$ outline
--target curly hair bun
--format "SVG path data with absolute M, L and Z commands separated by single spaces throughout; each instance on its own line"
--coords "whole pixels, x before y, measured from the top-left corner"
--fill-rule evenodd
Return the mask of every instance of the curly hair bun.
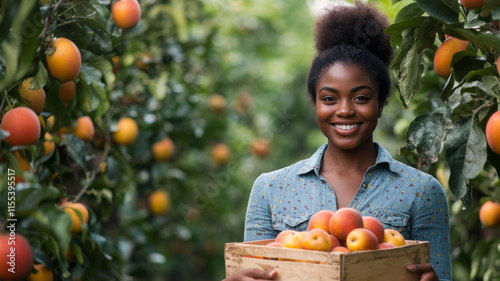
M 354 6 L 338 5 L 333 7 L 327 11 L 320 17 L 316 23 L 314 35 L 315 41 L 315 46 L 318 54 L 337 45 L 345 44 L 367 49 L 382 60 L 387 67 L 390 63 L 393 55 L 389 37 L 384 33 L 384 29 L 388 26 L 389 22 L 386 16 L 377 10 L 374 6 L 356 1 Z

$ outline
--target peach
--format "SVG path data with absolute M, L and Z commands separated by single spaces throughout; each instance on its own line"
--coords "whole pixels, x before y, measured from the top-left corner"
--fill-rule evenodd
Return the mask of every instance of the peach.
M 11 134 L 3 140 L 8 143 L 11 146 L 26 146 L 38 143 L 41 133 L 41 126 L 38 117 L 35 112 L 31 109 L 27 107 L 18 107 L 10 110 L 5 113 L 1 121 L 0 125 L 1 129 L 9 132 Z
M 307 233 L 303 239 L 302 244 L 302 248 L 308 250 L 326 251 L 330 251 L 332 248 L 332 241 L 330 237 L 331 235 L 327 232 L 322 229 L 316 228 L 317 229 L 313 229 Z
M 448 78 L 451 73 L 451 65 L 452 59 L 454 54 L 465 50 L 469 42 L 452 37 L 450 37 L 443 42 L 438 48 L 435 54 L 434 59 L 434 69 L 437 75 L 444 78 Z
M 492 151 L 499 155 L 500 155 L 500 111 L 496 111 L 498 112 L 493 113 L 489 118 L 486 125 L 485 131 L 487 142 Z
M 348 250 L 354 251 L 358 251 L 373 250 L 377 249 L 378 245 L 378 241 L 376 235 L 368 229 L 362 228 L 358 228 L 351 231 L 348 235 L 346 241 Z
M 396 247 L 392 244 L 387 242 L 382 242 L 378 244 L 377 249 L 384 249 L 392 248 Z
M 338 246 L 342 246 L 340 240 L 334 236 L 330 234 L 329 236 L 330 236 L 332 247 L 332 249 Z
M 329 222 L 334 213 L 333 211 L 329 210 L 320 210 L 311 216 L 311 217 L 308 224 L 308 231 L 310 231 L 313 229 L 317 229 L 315 228 L 321 229 L 329 233 L 330 233 L 329 224 Z
M 155 142 L 152 146 L 152 153 L 155 160 L 159 162 L 163 162 L 167 161 L 171 158 L 174 153 L 175 149 L 175 146 L 172 140 L 168 137 L 164 137 L 161 141 Z
M 268 156 L 271 150 L 271 146 L 269 141 L 261 138 L 262 139 L 257 139 L 252 142 L 251 147 L 251 152 L 259 158 L 264 158 Z
M 304 239 L 305 235 L 304 233 L 296 231 L 294 231 L 286 236 L 283 241 L 283 246 L 287 248 L 303 249 L 302 248 L 302 243 Z
M 283 243 L 285 237 L 289 234 L 296 231 L 292 230 L 287 229 L 289 230 L 284 230 L 279 233 L 275 239 L 275 242 Z
M 62 205 L 62 206 L 65 212 L 70 215 L 72 223 L 71 224 L 71 229 L 72 233 L 81 233 L 83 228 L 82 229 L 82 225 L 87 223 L 89 218 L 89 214 L 87 209 L 85 205 L 78 203 L 67 202 Z M 79 214 L 77 212 L 78 210 Z
M 212 147 L 211 153 L 211 157 L 213 162 L 220 166 L 224 165 L 229 161 L 231 156 L 231 152 L 229 148 L 226 144 L 222 143 L 218 143 Z
M 338 247 L 334 247 L 331 251 L 332 252 L 350 253 L 353 252 L 346 247 L 342 246 L 336 246 Z
M 363 227 L 373 232 L 376 236 L 379 242 L 382 242 L 384 238 L 385 233 L 384 230 L 384 225 L 377 219 L 373 217 L 368 216 L 364 216 L 362 217 L 363 221 Z
M 484 4 L 485 1 L 483 0 L 460 0 L 460 2 L 463 6 L 469 10 L 473 10 L 479 8 L 481 8 Z
M 270 243 L 265 246 L 274 247 L 284 247 L 282 243 L 278 242 L 272 242 Z
M 72 133 L 79 138 L 85 141 L 89 141 L 93 140 L 95 131 L 93 122 L 92 121 L 89 116 L 83 116 L 78 118 L 76 123 L 74 127 L 73 128 Z
M 352 208 L 341 208 L 330 218 L 329 225 L 330 233 L 336 237 L 340 240 L 346 240 L 349 233 L 353 230 L 357 228 L 363 228 L 363 222 L 362 215 L 356 210 Z
M 486 227 L 494 227 L 500 225 L 500 203 L 495 202 L 491 201 L 487 201 L 482 205 L 480 209 L 479 216 L 481 223 Z
M 133 28 L 139 23 L 141 16 L 141 8 L 137 0 L 121 0 L 113 2 L 111 9 L 111 15 L 114 22 L 117 26 L 125 30 Z
M 40 114 L 45 108 L 45 104 L 46 94 L 43 88 L 33 89 L 31 84 L 33 77 L 26 78 L 19 86 L 18 89 L 22 101 L 33 110 L 36 114 Z
M 396 247 L 402 246 L 406 244 L 404 236 L 398 231 L 394 229 L 385 229 L 384 231 L 385 233 L 383 242 L 386 242 L 391 244 L 395 246 Z

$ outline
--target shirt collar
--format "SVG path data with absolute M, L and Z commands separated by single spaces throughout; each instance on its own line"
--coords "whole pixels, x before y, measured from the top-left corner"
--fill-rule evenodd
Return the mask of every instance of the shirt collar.
M 322 161 L 323 156 L 329 144 L 325 143 L 309 158 L 304 161 L 301 168 L 300 167 L 297 173 L 299 175 L 308 173 L 312 171 L 319 177 L 319 172 L 321 167 Z M 389 170 L 395 173 L 399 171 L 398 165 L 399 165 L 397 161 L 393 159 L 389 152 L 385 148 L 378 144 L 379 143 L 374 142 L 374 146 L 378 151 L 376 162 L 374 166 L 376 166 L 382 163 L 387 163 Z

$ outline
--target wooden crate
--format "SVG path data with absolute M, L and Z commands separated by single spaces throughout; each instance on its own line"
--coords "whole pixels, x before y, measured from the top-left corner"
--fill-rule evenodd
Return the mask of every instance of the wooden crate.
M 235 243 L 225 243 L 225 259 L 226 277 L 246 268 L 257 268 L 267 271 L 278 269 L 278 276 L 273 280 L 284 281 L 323 281 L 327 280 L 356 281 L 368 280 L 373 281 L 406 281 L 419 280 L 419 275 L 406 271 L 406 266 L 412 264 L 427 263 L 430 259 L 430 246 L 428 241 L 407 241 L 405 246 L 381 250 L 366 251 L 349 253 L 336 253 L 264 246 L 274 240 L 262 240 L 253 242 Z

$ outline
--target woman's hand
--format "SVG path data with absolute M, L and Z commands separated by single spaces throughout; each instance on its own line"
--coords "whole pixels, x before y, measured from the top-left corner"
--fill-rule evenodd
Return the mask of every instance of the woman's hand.
M 275 278 L 277 274 L 277 270 L 273 270 L 268 272 L 260 270 L 255 268 L 250 268 L 252 269 L 244 269 L 230 276 L 224 280 L 222 281 L 248 281 L 255 280 L 260 281 L 267 280 L 271 280 Z
M 439 281 L 439 279 L 433 267 L 430 263 L 426 263 L 422 264 L 417 264 L 409 265 L 405 268 L 410 272 L 416 273 L 420 275 L 420 281 Z

